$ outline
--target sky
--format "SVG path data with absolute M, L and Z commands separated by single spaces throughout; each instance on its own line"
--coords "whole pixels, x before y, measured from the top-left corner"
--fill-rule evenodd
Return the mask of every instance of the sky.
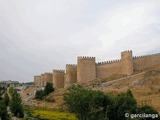
M 0 80 L 14 80 L 22 82 L 29 82 L 33 81 L 35 75 L 39 75 L 45 72 L 51 72 L 55 69 L 65 69 L 66 64 L 77 64 L 77 56 L 92 56 L 96 57 L 96 62 L 105 61 L 115 59 L 120 59 L 120 52 L 127 50 L 133 50 L 133 56 L 135 56 L 156 53 L 160 53 L 160 0 L 0 0 Z

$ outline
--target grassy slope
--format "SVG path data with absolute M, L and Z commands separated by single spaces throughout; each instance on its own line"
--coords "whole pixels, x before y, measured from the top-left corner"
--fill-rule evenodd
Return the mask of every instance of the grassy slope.
M 37 117 L 41 119 L 50 120 L 77 120 L 77 119 L 74 114 L 73 114 L 66 112 L 62 112 L 49 110 L 39 109 L 34 109 L 36 110 L 32 110 L 32 112 L 31 112 L 33 117 Z

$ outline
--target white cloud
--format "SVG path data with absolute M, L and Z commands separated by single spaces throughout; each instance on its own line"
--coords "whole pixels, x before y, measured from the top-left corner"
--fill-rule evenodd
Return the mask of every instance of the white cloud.
M 22 0 L 8 0 L 2 1 L 0 0 L 2 4 L 0 4 L 0 46 L 1 48 L 0 55 L 1 53 L 0 66 L 4 66 L 0 70 L 0 75 L 2 78 L 6 78 L 11 75 L 11 79 L 29 81 L 33 80 L 33 75 L 48 71 L 52 72 L 52 69 L 64 69 L 66 63 L 76 63 L 76 57 L 80 55 L 86 55 L 95 56 L 98 61 L 112 59 L 120 57 L 120 52 L 127 49 L 132 49 L 135 55 L 145 53 L 156 50 L 160 48 L 159 38 L 160 38 L 159 32 L 160 30 L 159 1 L 152 2 L 148 0 L 142 1 L 113 1 L 101 1 L 77 0 L 79 1 L 71 0 Z
M 138 45 L 141 49 L 141 46 L 147 47 L 146 43 L 150 44 L 152 42 L 154 43 L 152 38 L 151 40 L 147 39 L 148 36 L 150 36 L 150 30 L 151 25 L 157 22 L 157 17 L 154 13 L 154 9 L 156 5 L 156 3 L 152 3 L 148 1 L 149 2 L 138 2 L 131 5 L 124 4 L 120 6 L 115 6 L 120 8 L 114 8 L 107 10 L 102 14 L 101 15 L 101 19 L 95 24 L 88 27 L 74 36 L 75 37 L 71 39 L 76 39 L 82 43 L 89 41 L 91 45 L 90 46 L 87 53 L 89 55 L 93 55 L 98 57 L 102 59 L 106 59 L 106 57 L 114 58 L 117 56 L 116 52 L 118 52 L 122 51 L 126 49 L 132 49 L 138 52 L 134 47 Z M 147 50 L 152 50 L 150 49 L 143 49 L 139 51 L 144 52 Z M 95 42 L 97 46 L 92 46 L 92 42 L 93 43 Z M 115 55 L 111 56 L 110 55 L 111 52 Z M 155 47 L 156 46 L 151 47 L 154 49 Z M 157 45 L 158 44 L 151 44 L 153 45 Z M 121 43 L 119 44 L 116 43 Z M 128 43 L 133 43 L 131 44 Z

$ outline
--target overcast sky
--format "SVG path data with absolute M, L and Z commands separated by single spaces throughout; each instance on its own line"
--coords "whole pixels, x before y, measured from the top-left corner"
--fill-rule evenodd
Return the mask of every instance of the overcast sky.
M 21 82 L 32 81 L 34 76 L 46 72 L 52 72 L 53 69 L 65 69 L 65 64 L 76 64 L 77 60 L 77 56 L 95 56 L 97 62 L 120 58 L 120 52 L 127 50 L 133 50 L 133 56 L 160 52 L 160 0 L 0 0 L 0 80 L 17 80 Z

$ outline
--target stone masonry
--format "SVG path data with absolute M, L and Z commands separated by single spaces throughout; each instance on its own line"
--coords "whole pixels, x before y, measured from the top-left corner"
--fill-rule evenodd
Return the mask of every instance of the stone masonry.
M 129 50 L 121 52 L 121 59 L 117 60 L 113 60 L 101 62 L 96 63 L 96 58 L 94 57 L 78 57 L 77 60 L 77 65 L 67 64 L 66 67 L 66 72 L 65 74 L 65 70 L 53 70 L 53 73 L 45 73 L 34 77 L 34 82 L 36 86 L 45 86 L 47 82 L 52 82 L 54 86 L 54 87 L 59 88 L 68 87 L 76 83 L 84 83 L 95 80 L 100 79 L 104 79 L 114 74 L 117 74 L 130 75 L 137 71 L 140 71 L 147 68 L 160 64 L 160 53 L 142 56 L 139 56 L 133 57 L 132 52 L 131 50 Z

